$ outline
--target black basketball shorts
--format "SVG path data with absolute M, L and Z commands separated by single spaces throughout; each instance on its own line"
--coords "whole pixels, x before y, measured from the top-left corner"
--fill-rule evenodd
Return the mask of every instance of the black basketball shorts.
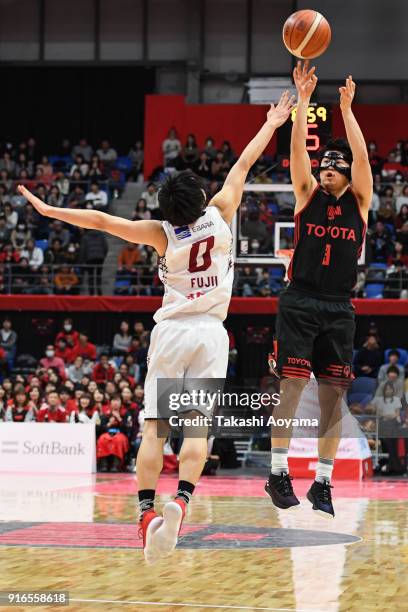
M 355 330 L 355 317 L 354 308 L 350 301 L 338 302 L 327 301 L 311 297 L 290 286 L 280 294 L 276 328 L 277 350 L 277 368 L 279 375 L 283 378 L 309 378 L 312 371 L 317 379 L 342 385 L 347 387 L 352 377 L 352 367 L 353 345 Z

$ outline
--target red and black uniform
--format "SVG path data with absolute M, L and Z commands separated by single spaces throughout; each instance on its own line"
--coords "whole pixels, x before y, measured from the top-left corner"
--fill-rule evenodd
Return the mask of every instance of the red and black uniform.
M 276 331 L 278 346 L 277 365 L 281 376 L 291 378 L 309 378 L 311 370 L 318 378 L 336 380 L 345 384 L 350 380 L 355 326 L 354 308 L 350 302 L 351 292 L 357 280 L 357 264 L 365 239 L 366 225 L 361 215 L 358 202 L 352 189 L 348 188 L 338 200 L 318 185 L 306 205 L 295 217 L 294 253 L 288 269 L 289 287 L 280 295 Z

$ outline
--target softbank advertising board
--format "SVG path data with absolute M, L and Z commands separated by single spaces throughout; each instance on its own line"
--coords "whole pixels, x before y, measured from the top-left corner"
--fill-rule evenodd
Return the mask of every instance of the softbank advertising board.
M 10 423 L 6 422 L 0 424 L 0 472 L 92 473 L 96 471 L 95 426 L 90 424 L 48 423 Z

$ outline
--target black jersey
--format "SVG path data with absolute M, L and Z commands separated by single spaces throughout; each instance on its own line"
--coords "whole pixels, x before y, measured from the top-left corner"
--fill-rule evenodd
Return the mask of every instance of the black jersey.
M 307 204 L 295 217 L 294 253 L 288 271 L 288 276 L 293 287 L 317 297 L 335 300 L 349 299 L 357 278 L 357 263 L 365 240 L 366 224 L 362 217 L 355 194 L 350 186 L 339 199 L 327 193 L 319 184 L 313 192 Z

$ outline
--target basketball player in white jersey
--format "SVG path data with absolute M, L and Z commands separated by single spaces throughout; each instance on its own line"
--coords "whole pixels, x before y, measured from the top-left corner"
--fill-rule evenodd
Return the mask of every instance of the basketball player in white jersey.
M 227 315 L 233 281 L 232 240 L 230 224 L 241 201 L 244 186 L 249 170 L 267 146 L 277 128 L 286 121 L 293 107 L 294 98 L 285 91 L 276 107 L 271 105 L 266 121 L 258 133 L 245 149 L 229 173 L 221 190 L 207 205 L 205 192 L 200 178 L 188 170 L 169 177 L 159 191 L 159 203 L 164 221 L 148 220 L 130 221 L 98 211 L 61 209 L 47 205 L 22 186 L 17 189 L 41 214 L 84 228 L 104 231 L 130 242 L 154 246 L 160 258 L 159 274 L 165 288 L 162 306 L 154 316 L 156 324 L 152 332 L 148 358 L 148 372 L 145 383 L 145 423 L 142 442 L 137 459 L 137 475 L 139 491 L 140 520 L 145 558 L 148 563 L 153 563 L 174 549 L 183 517 L 206 460 L 207 448 L 207 437 L 185 437 L 180 452 L 178 489 L 174 501 L 165 504 L 162 518 L 154 509 L 155 492 L 163 463 L 163 448 L 166 438 L 158 436 L 157 379 L 225 378 L 227 367 L 229 347 L 228 335 L 222 323 Z

